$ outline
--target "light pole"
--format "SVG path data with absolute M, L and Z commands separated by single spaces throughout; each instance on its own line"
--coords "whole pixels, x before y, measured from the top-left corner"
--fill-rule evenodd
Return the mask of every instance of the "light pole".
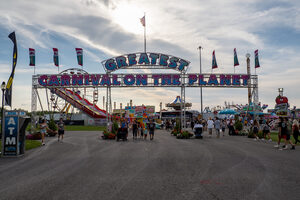
M 201 108 L 201 115 L 203 118 L 203 105 L 202 90 L 202 86 L 200 86 L 200 94 Z M 199 55 L 200 67 L 200 74 L 202 74 L 202 69 L 201 54 L 201 49 L 204 49 L 200 46 L 198 47 L 199 51 Z
M 248 53 L 246 54 L 247 70 L 247 75 L 249 76 L 248 83 L 248 105 L 249 103 L 249 106 L 252 101 L 251 86 L 251 78 L 250 63 L 250 54 Z
M 1 120 L 1 134 L 3 138 L 3 133 L 4 127 L 3 128 L 4 121 L 3 123 L 4 117 L 4 94 L 6 87 L 6 83 L 3 81 L 1 85 L 2 95 L 2 105 Z

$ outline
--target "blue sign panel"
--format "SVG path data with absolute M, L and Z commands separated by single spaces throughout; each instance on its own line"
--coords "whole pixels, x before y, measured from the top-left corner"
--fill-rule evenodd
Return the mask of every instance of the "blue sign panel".
M 16 156 L 18 153 L 18 116 L 5 116 L 5 118 L 4 123 L 5 123 L 3 143 L 3 155 L 6 156 Z

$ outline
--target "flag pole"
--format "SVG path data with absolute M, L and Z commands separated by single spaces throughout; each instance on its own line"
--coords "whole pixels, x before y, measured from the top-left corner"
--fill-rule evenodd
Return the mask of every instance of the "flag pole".
M 144 18 L 145 22 L 144 31 L 144 51 L 146 54 L 146 24 L 145 11 L 144 13 Z
M 201 114 L 203 118 L 203 103 L 202 90 L 202 86 L 200 86 L 200 96 L 201 110 Z M 200 63 L 199 61 L 200 67 L 200 73 L 202 76 L 202 69 L 201 54 L 201 49 L 204 49 L 200 46 L 198 47 L 199 51 L 199 59 Z

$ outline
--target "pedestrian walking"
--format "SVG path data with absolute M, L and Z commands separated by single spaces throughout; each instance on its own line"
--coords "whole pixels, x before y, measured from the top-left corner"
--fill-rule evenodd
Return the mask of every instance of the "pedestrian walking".
M 279 148 L 280 146 L 281 139 L 283 135 L 282 134 L 283 131 L 285 134 L 286 130 L 285 131 L 286 127 L 286 126 L 284 122 L 283 123 L 283 119 L 281 116 L 279 119 L 278 125 L 277 123 L 278 127 L 278 140 L 277 145 L 273 146 L 276 148 Z
M 299 138 L 298 140 L 299 132 L 299 124 L 298 120 L 294 119 L 293 122 L 292 128 L 293 136 L 295 140 L 295 144 L 297 144 L 299 142 L 300 144 Z
M 144 135 L 143 124 L 143 122 L 140 122 L 138 127 L 140 134 L 140 138 L 142 139 Z
M 212 137 L 212 132 L 214 125 L 214 123 L 211 117 L 210 117 L 208 121 L 207 120 L 207 125 L 209 136 L 210 137 Z
M 225 120 L 222 120 L 221 125 L 221 129 L 223 136 L 225 136 L 226 126 L 227 124 Z
M 133 140 L 136 139 L 137 139 L 138 125 L 137 119 L 134 119 L 132 126 Z
M 228 125 L 229 132 L 227 133 L 230 135 L 234 135 L 234 124 L 232 119 L 230 119 Z
M 149 123 L 148 124 L 149 133 L 150 139 L 151 140 L 155 139 L 154 138 L 155 123 L 154 123 L 152 119 L 151 119 Z
M 258 134 L 259 130 L 259 125 L 257 120 L 255 119 L 253 123 L 252 129 L 254 137 L 254 140 L 259 140 Z
M 143 122 L 143 128 L 144 136 L 144 140 L 148 139 L 147 138 L 147 134 L 148 132 L 147 127 L 147 123 Z
M 284 150 L 288 149 L 288 144 L 291 144 L 291 149 L 294 150 L 295 150 L 295 146 L 290 139 L 290 138 L 292 131 L 292 123 L 287 119 L 289 118 L 284 118 L 282 125 L 283 126 L 285 126 L 283 133 L 282 131 L 282 136 L 285 140 L 285 144 L 282 149 L 278 149 L 280 150 Z
M 220 136 L 221 123 L 219 119 L 218 118 L 217 116 L 216 119 L 214 123 L 214 126 L 217 137 L 218 139 Z
M 46 124 L 46 119 L 42 119 L 40 125 L 40 130 L 42 142 L 42 145 L 45 145 L 45 140 L 44 142 L 46 132 L 48 127 L 47 122 Z
M 191 128 L 194 129 L 194 125 L 195 125 L 194 119 L 192 119 L 191 124 Z
M 268 141 L 272 141 L 270 134 L 270 123 L 269 118 L 265 123 L 263 127 L 263 136 L 262 140 L 266 139 L 266 136 L 268 136 Z
M 64 125 L 63 118 L 60 118 L 59 122 L 57 123 L 58 131 L 58 143 L 60 140 L 62 143 L 64 136 Z M 61 140 L 60 139 L 61 137 Z

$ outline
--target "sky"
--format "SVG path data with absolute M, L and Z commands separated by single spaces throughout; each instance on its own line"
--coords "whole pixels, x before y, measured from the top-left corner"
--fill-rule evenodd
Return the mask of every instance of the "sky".
M 146 12 L 147 51 L 168 54 L 180 57 L 191 62 L 187 73 L 199 73 L 199 54 L 198 47 L 202 45 L 202 73 L 211 73 L 212 50 L 215 50 L 218 67 L 212 73 L 233 73 L 233 49 L 236 48 L 240 65 L 236 67 L 235 73 L 246 73 L 246 53 L 251 53 L 251 72 L 254 73 L 254 50 L 258 49 L 261 67 L 256 70 L 259 81 L 259 101 L 263 104 L 268 104 L 270 108 L 274 108 L 275 98 L 278 94 L 278 88 L 284 88 L 284 93 L 289 99 L 290 105 L 300 107 L 300 55 L 300 1 L 288 0 L 206 0 L 187 0 L 183 2 L 179 0 L 162 1 L 156 0 L 64 0 L 57 1 L 42 0 L 16 0 L 12 1 L 0 0 L 0 81 L 7 81 L 11 71 L 13 45 L 8 36 L 10 32 L 15 31 L 17 39 L 19 56 L 13 86 L 12 108 L 31 109 L 31 91 L 33 68 L 29 66 L 28 48 L 34 48 L 36 52 L 36 74 L 55 73 L 59 70 L 53 64 L 53 47 L 59 48 L 60 71 L 70 68 L 78 67 L 75 52 L 76 47 L 83 47 L 83 69 L 90 73 L 105 73 L 100 61 L 123 54 L 143 51 L 143 37 L 144 29 L 139 20 Z M 134 105 L 155 105 L 158 110 L 159 102 L 168 103 L 173 101 L 180 92 L 180 88 L 153 88 L 149 89 L 141 88 L 118 89 L 112 88 L 112 101 L 126 105 L 131 98 Z M 236 104 L 247 104 L 247 89 L 211 88 L 203 88 L 203 101 L 204 107 L 223 106 L 225 101 Z M 186 88 L 186 101 L 191 102 L 194 110 L 200 110 L 200 88 Z M 46 108 L 45 91 L 40 91 L 43 104 Z M 99 89 L 99 97 L 105 96 L 105 89 Z M 97 104 L 102 108 L 102 97 Z

